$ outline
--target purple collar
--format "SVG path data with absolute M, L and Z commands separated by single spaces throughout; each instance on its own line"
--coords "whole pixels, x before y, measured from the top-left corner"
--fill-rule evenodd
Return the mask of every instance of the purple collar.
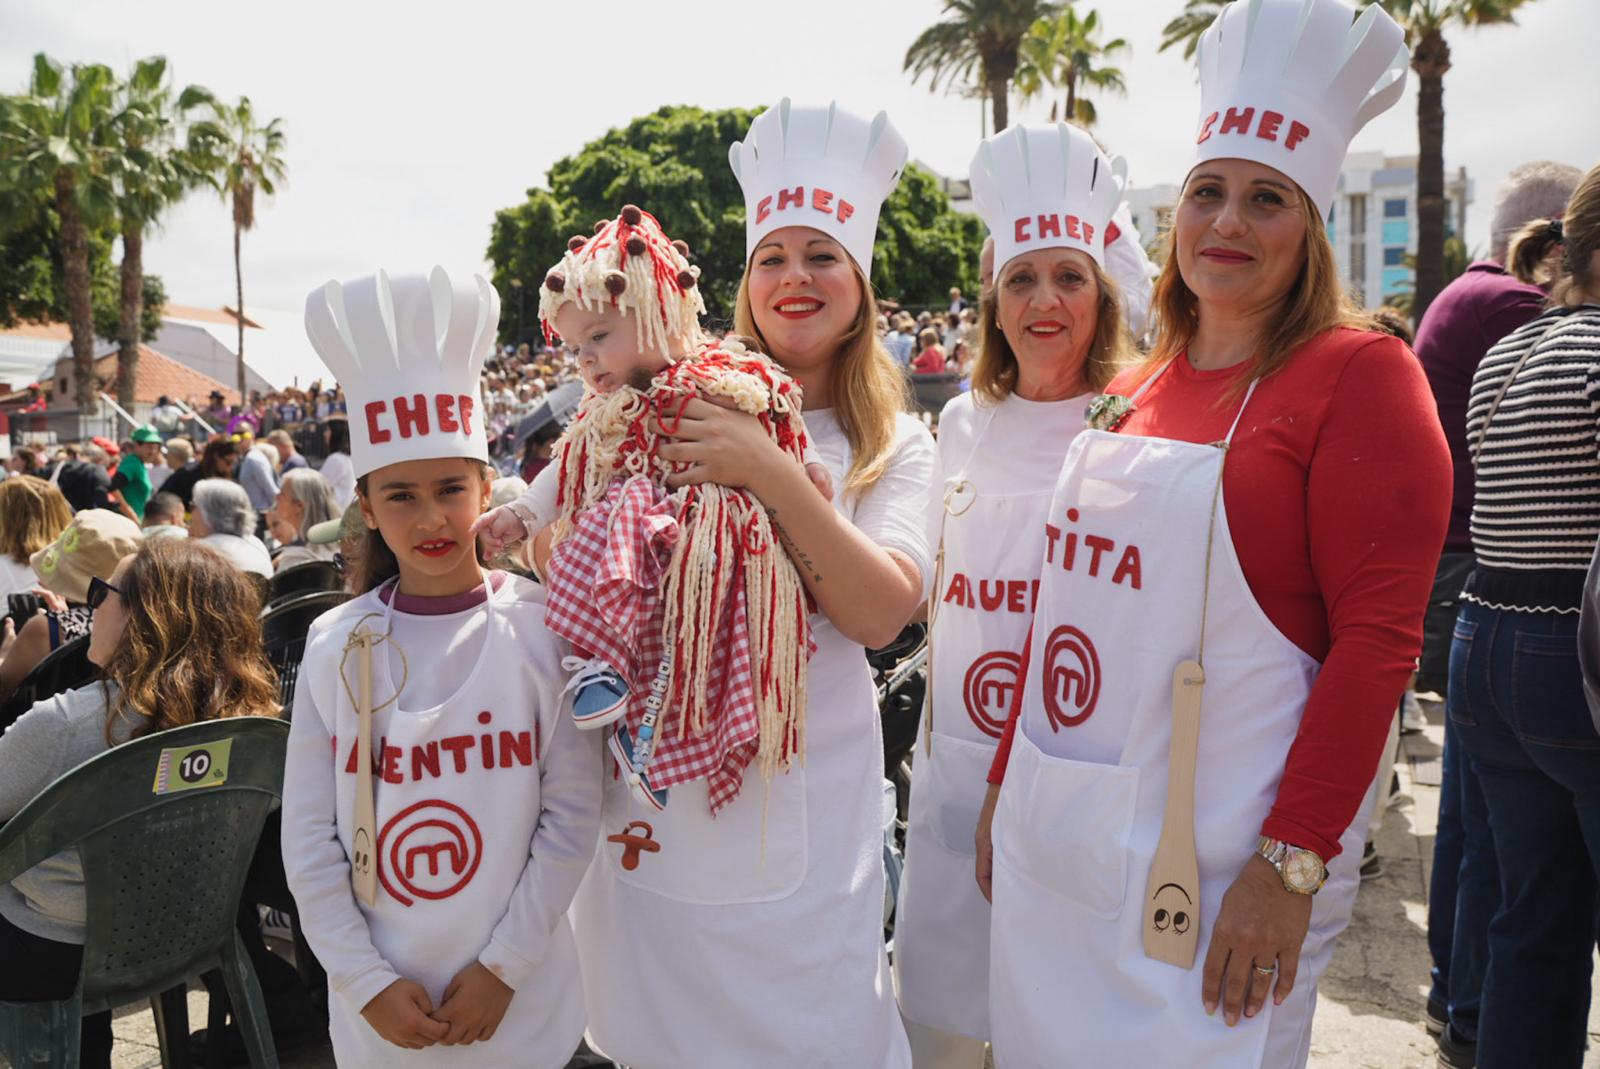
M 383 604 L 389 604 L 392 597 L 394 609 L 402 614 L 424 616 L 447 615 L 462 612 L 484 603 L 487 599 L 486 587 L 481 584 L 468 591 L 456 595 L 442 596 L 407 595 L 397 592 L 397 584 L 389 584 L 379 588 L 378 595 Z M 508 577 L 504 571 L 490 571 L 490 582 L 495 592 L 499 591 Z

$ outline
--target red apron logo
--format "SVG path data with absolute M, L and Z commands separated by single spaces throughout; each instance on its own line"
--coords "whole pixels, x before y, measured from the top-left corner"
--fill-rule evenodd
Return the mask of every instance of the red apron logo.
M 981 655 L 972 662 L 964 678 L 964 702 L 969 716 L 981 733 L 993 738 L 1001 738 L 1017 686 L 1021 662 L 1020 655 L 1009 651 L 1000 650 Z
M 416 898 L 435 900 L 449 898 L 468 886 L 482 859 L 482 835 L 467 811 L 449 802 L 430 800 L 418 802 L 400 811 L 385 824 L 378 840 L 379 878 L 387 892 L 404 906 L 410 907 Z
M 1093 645 L 1083 632 L 1069 625 L 1061 625 L 1052 630 L 1045 647 L 1043 661 L 1043 696 L 1045 709 L 1053 730 L 1080 725 L 1092 715 L 1098 699 L 1101 682 L 1100 665 Z

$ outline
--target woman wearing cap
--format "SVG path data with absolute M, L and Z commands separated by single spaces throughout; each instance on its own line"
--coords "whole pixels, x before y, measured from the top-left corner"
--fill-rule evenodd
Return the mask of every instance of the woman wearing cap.
M 939 549 L 935 590 L 930 602 L 932 675 L 922 751 L 918 753 L 895 938 L 897 989 L 917 1068 L 981 1069 L 989 1031 L 987 994 L 989 907 L 971 880 L 974 830 L 984 797 L 984 781 L 1016 689 L 1018 666 L 1033 614 L 1031 590 L 1047 546 L 1044 525 L 1063 454 L 1081 428 L 1091 397 L 1105 388 L 1128 355 L 1117 288 L 1103 268 L 1108 227 L 1123 190 L 1123 162 L 1106 160 L 1087 133 L 1065 124 L 1013 127 L 980 144 L 969 169 L 976 204 L 997 244 L 998 277 L 979 302 L 979 353 L 971 391 L 948 403 L 939 422 L 938 471 L 930 499 L 931 540 Z
M 1449 505 L 1449 458 L 1424 376 L 1401 341 L 1365 330 L 1341 294 L 1324 226 L 1345 148 L 1356 130 L 1399 96 L 1408 59 L 1401 29 L 1376 5 L 1357 13 L 1345 0 L 1258 0 L 1225 8 L 1199 48 L 1203 105 L 1196 163 L 1185 184 L 1155 302 L 1161 327 L 1150 362 L 1117 378 L 1066 456 L 1051 504 L 1024 690 L 997 756 L 998 799 L 980 825 L 979 881 L 992 884 L 990 1008 L 997 1065 L 1004 1069 L 1121 1064 L 1280 1068 L 1306 1064 L 1316 983 L 1352 910 L 1372 773 L 1413 660 Z
M 282 827 L 285 868 L 308 940 L 329 975 L 331 1033 L 337 1061 L 348 1066 L 518 1066 L 557 1069 L 569 1061 L 584 1028 L 583 990 L 566 910 L 594 852 L 599 815 L 601 739 L 575 729 L 562 706 L 561 646 L 545 626 L 544 594 L 532 582 L 482 568 L 469 528 L 490 499 L 490 472 L 483 414 L 476 400 L 479 373 L 499 322 L 499 298 L 484 279 L 453 280 L 437 267 L 428 275 L 379 275 L 324 286 L 307 297 L 307 331 L 319 355 L 347 389 L 360 417 L 352 426 L 352 461 L 367 539 L 354 568 L 357 596 L 312 624 L 296 690 L 286 769 Z
M 805 759 L 766 783 L 752 783 L 711 821 L 702 784 L 678 786 L 666 812 L 648 812 L 607 768 L 600 853 L 575 907 L 593 1041 L 621 1063 L 670 1069 L 803 1066 L 818 1069 L 907 1069 L 911 1057 L 895 1010 L 882 935 L 882 752 L 875 696 L 862 648 L 890 642 L 921 602 L 930 568 L 924 502 L 933 471 L 932 443 L 920 423 L 904 411 L 904 380 L 875 334 L 876 306 L 867 280 L 878 213 L 906 158 L 905 144 L 883 113 L 870 122 L 834 107 L 792 107 L 787 100 L 761 115 L 729 155 L 746 197 L 748 265 L 738 293 L 735 329 L 756 341 L 804 387 L 807 429 L 838 490 L 829 505 L 754 418 L 691 400 L 661 456 L 690 466 L 675 482 L 746 486 L 767 508 L 818 609 L 812 625 L 817 648 L 808 665 Z

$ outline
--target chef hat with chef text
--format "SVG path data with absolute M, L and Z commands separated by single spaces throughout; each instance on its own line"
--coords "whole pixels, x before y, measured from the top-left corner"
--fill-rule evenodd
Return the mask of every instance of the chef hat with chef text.
M 348 406 L 352 464 L 358 477 L 385 466 L 410 460 L 462 457 L 488 461 L 487 437 L 479 401 L 481 367 L 494 344 L 500 311 L 499 294 L 482 276 L 452 280 L 440 266 L 425 274 L 390 275 L 384 271 L 345 282 L 331 281 L 309 294 L 306 304 L 306 329 L 312 344 L 345 393 Z
M 1122 158 L 1107 159 L 1089 134 L 1067 123 L 1013 126 L 981 142 L 968 169 L 974 203 L 995 241 L 995 275 L 1012 259 L 1021 253 L 1053 248 L 1072 248 L 1085 252 L 1103 267 L 1110 220 L 1121 202 L 1127 170 Z
M 1393 105 L 1403 92 L 1409 58 L 1402 28 L 1376 3 L 1359 12 L 1345 0 L 1235 0 L 1223 9 L 1202 38 L 1197 52 L 1202 102 L 1195 166 L 1215 159 L 1240 158 L 1271 166 L 1291 178 L 1313 201 L 1326 219 L 1333 202 L 1339 173 L 1351 139 L 1373 118 Z
M 831 103 L 826 106 L 795 106 L 786 98 L 756 118 L 744 139 L 729 146 L 729 162 L 744 193 L 746 211 L 747 262 L 762 238 L 776 229 L 792 226 L 812 227 L 839 241 L 863 272 L 869 273 L 880 207 L 897 184 L 908 156 L 907 144 L 883 111 L 868 121 Z

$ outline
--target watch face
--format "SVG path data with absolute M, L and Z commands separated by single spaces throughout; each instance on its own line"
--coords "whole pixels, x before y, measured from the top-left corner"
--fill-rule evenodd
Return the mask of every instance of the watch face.
M 1286 881 L 1296 890 L 1309 891 L 1316 889 L 1322 878 L 1322 865 L 1314 854 L 1303 850 L 1291 849 L 1283 865 L 1282 872 Z

